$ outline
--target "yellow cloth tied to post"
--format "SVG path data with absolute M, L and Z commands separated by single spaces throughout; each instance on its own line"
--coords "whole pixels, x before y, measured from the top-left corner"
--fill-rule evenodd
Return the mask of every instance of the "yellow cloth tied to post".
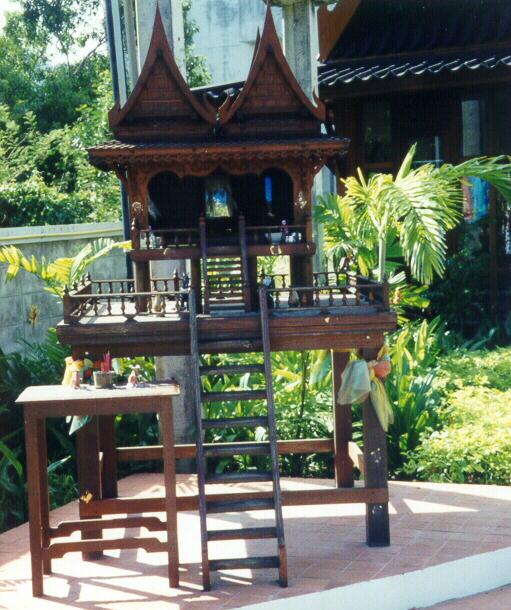
M 379 421 L 384 431 L 387 431 L 389 426 L 394 420 L 393 411 L 387 395 L 383 381 L 375 375 L 374 367 L 379 360 L 389 359 L 387 346 L 383 346 L 378 355 L 377 360 L 368 362 L 364 360 L 358 360 L 349 362 L 342 375 L 342 381 L 338 396 L 338 404 L 349 404 L 361 402 L 365 400 L 369 397 Z

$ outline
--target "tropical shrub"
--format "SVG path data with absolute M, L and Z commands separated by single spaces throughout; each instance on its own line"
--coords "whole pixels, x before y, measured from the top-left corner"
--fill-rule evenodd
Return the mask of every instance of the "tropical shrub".
M 441 481 L 509 484 L 511 472 L 509 464 L 509 453 L 511 449 L 511 348 L 498 348 L 492 351 L 480 350 L 454 349 L 439 359 L 435 370 L 434 389 L 437 402 L 437 411 L 443 427 L 434 432 L 424 431 L 415 450 L 409 453 L 402 472 L 416 478 Z
M 69 350 L 59 343 L 54 328 L 48 332 L 47 338 L 41 344 L 23 342 L 24 353 L 0 354 L 0 424 L 4 433 L 0 441 L 0 531 L 24 521 L 27 509 L 25 497 L 25 452 L 22 410 L 13 404 L 17 397 L 27 386 L 36 385 L 57 384 L 61 382 L 64 366 L 64 360 L 69 354 Z M 50 479 L 52 494 L 52 504 L 58 503 L 58 498 L 69 497 L 68 489 L 65 485 L 70 484 L 71 464 L 62 459 L 74 454 L 74 442 L 68 437 L 65 419 L 48 419 L 48 452 Z M 51 466 L 55 461 L 59 467 Z
M 445 415 L 446 423 L 443 429 L 423 436 L 420 444 L 405 466 L 405 470 L 424 480 L 444 482 L 494 484 L 510 485 L 511 481 L 511 390 L 505 391 L 483 387 L 468 387 L 453 392 L 450 396 Z

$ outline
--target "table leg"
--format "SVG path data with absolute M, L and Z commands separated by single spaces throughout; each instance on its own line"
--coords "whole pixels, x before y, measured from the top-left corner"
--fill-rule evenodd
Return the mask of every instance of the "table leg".
M 40 485 L 41 483 L 40 501 L 40 505 L 42 532 L 42 543 L 44 548 L 48 548 L 50 544 L 49 521 L 49 499 L 48 478 L 47 469 L 48 465 L 47 452 L 46 427 L 46 421 L 43 419 L 37 419 L 39 451 L 41 470 Z M 43 573 L 48 575 L 52 573 L 51 559 L 43 559 Z
M 173 415 L 170 398 L 160 398 L 160 422 L 163 450 L 164 475 L 165 487 L 165 497 L 167 533 L 168 559 L 168 568 L 169 582 L 171 587 L 179 587 L 179 557 L 177 527 L 176 482 Z
M 386 434 L 379 421 L 369 398 L 363 403 L 363 430 L 365 478 L 365 486 L 372 488 L 388 488 L 387 473 L 387 447 Z M 382 504 L 366 504 L 366 537 L 368 546 L 390 546 L 390 532 L 388 503 Z M 363 354 L 367 360 L 375 358 L 378 350 L 368 351 Z
M 116 446 L 115 423 L 115 415 L 98 416 L 99 422 L 100 448 L 103 455 L 103 459 L 101 475 L 102 498 L 115 498 L 118 496 L 117 473 L 117 459 Z
M 83 519 L 83 506 L 91 500 L 98 500 L 102 498 L 101 487 L 101 478 L 99 456 L 100 447 L 99 442 L 98 417 L 94 417 L 91 422 L 76 431 L 76 443 L 77 467 L 79 494 L 80 498 L 79 507 L 80 519 Z M 82 532 L 82 540 L 102 538 L 102 529 L 88 532 Z M 104 554 L 100 551 L 94 552 L 83 552 L 82 556 L 84 560 L 93 560 L 102 558 Z M 91 516 L 89 512 L 88 518 L 96 518 L 101 516 L 100 514 Z
M 29 514 L 29 529 L 31 560 L 32 580 L 32 592 L 34 597 L 40 597 L 44 594 L 43 587 L 43 568 L 42 551 L 43 541 L 42 537 L 41 498 L 42 491 L 41 487 L 42 469 L 40 459 L 40 438 L 38 420 L 25 412 L 25 435 L 27 466 L 27 479 Z
M 334 440 L 335 452 L 334 456 L 335 476 L 336 486 L 339 488 L 354 486 L 354 480 L 353 463 L 349 455 L 349 443 L 352 439 L 352 409 L 351 405 L 342 405 L 337 402 L 337 398 L 341 384 L 342 374 L 349 360 L 349 353 L 332 350 L 331 354 L 332 366 L 333 394 L 334 428 Z

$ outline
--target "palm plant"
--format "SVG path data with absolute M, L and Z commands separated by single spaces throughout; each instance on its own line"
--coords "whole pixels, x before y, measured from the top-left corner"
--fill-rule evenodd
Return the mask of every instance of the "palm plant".
M 371 255 L 378 251 L 377 276 L 381 282 L 385 276 L 389 243 L 394 251 L 396 238 L 403 256 L 414 278 L 424 284 L 429 284 L 435 274 L 442 276 L 444 270 L 447 247 L 446 242 L 447 231 L 455 227 L 461 219 L 462 187 L 465 177 L 475 177 L 489 181 L 506 199 L 511 200 L 511 167 L 506 158 L 475 158 L 456 166 L 445 164 L 438 168 L 430 163 L 413 168 L 416 146 L 412 145 L 396 176 L 388 174 L 374 174 L 367 180 L 359 168 L 357 176 L 344 179 L 345 196 L 321 202 L 315 217 L 324 224 L 327 241 L 331 253 L 335 255 L 341 249 L 348 253 L 352 248 L 359 260 L 371 260 Z M 345 224 L 345 228 L 339 229 L 337 223 Z
M 116 242 L 110 239 L 99 239 L 89 243 L 73 257 L 58 258 L 52 262 L 47 262 L 44 256 L 39 261 L 33 256 L 29 258 L 24 255 L 22 251 L 14 246 L 5 246 L 0 248 L 0 263 L 7 265 L 6 281 L 11 281 L 17 277 L 19 271 L 23 270 L 36 276 L 44 283 L 47 290 L 56 296 L 61 298 L 66 288 L 72 286 L 84 276 L 90 266 L 99 259 L 109 254 L 113 249 L 120 248 L 126 250 L 130 249 L 130 242 Z

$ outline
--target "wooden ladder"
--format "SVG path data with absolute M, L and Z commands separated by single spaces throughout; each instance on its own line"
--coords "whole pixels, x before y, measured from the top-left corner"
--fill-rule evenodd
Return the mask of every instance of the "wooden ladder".
M 190 295 L 190 322 L 192 369 L 196 418 L 196 448 L 201 538 L 203 585 L 204 590 L 211 589 L 210 572 L 224 570 L 270 568 L 278 569 L 280 587 L 287 587 L 287 555 L 285 546 L 274 406 L 268 326 L 268 309 L 261 310 L 262 336 L 264 351 L 264 364 L 200 367 L 200 353 L 206 346 L 210 352 L 212 346 L 199 340 L 195 295 L 193 290 Z M 241 539 L 249 540 L 275 538 L 277 542 L 277 555 L 224 559 L 210 559 L 208 548 L 209 542 Z M 271 527 L 250 527 L 239 529 L 208 529 L 208 514 L 250 511 L 253 510 L 274 510 L 275 525 Z M 267 400 L 267 414 L 259 416 L 206 419 L 203 414 L 203 405 L 209 402 Z M 208 500 L 206 493 L 206 484 L 233 483 L 258 483 L 263 481 L 272 482 L 272 497 L 260 499 L 244 499 L 243 491 L 235 498 Z M 266 384 L 264 389 L 215 392 L 203 392 L 202 378 L 211 375 L 238 375 L 244 374 L 265 374 Z M 232 457 L 241 455 L 269 456 L 270 470 L 226 472 L 218 474 L 207 472 L 207 458 Z M 204 445 L 204 435 L 207 430 L 251 428 L 264 427 L 268 432 L 268 441 L 261 442 L 219 443 Z M 246 341 L 240 341 L 240 352 L 242 347 Z
M 212 310 L 221 311 L 230 310 L 237 311 L 242 310 L 251 311 L 251 293 L 250 289 L 245 220 L 244 216 L 240 215 L 238 224 L 239 238 L 239 251 L 226 255 L 211 255 L 208 251 L 206 220 L 202 215 L 199 224 L 200 244 L 203 274 L 204 304 L 204 313 L 209 314 Z

